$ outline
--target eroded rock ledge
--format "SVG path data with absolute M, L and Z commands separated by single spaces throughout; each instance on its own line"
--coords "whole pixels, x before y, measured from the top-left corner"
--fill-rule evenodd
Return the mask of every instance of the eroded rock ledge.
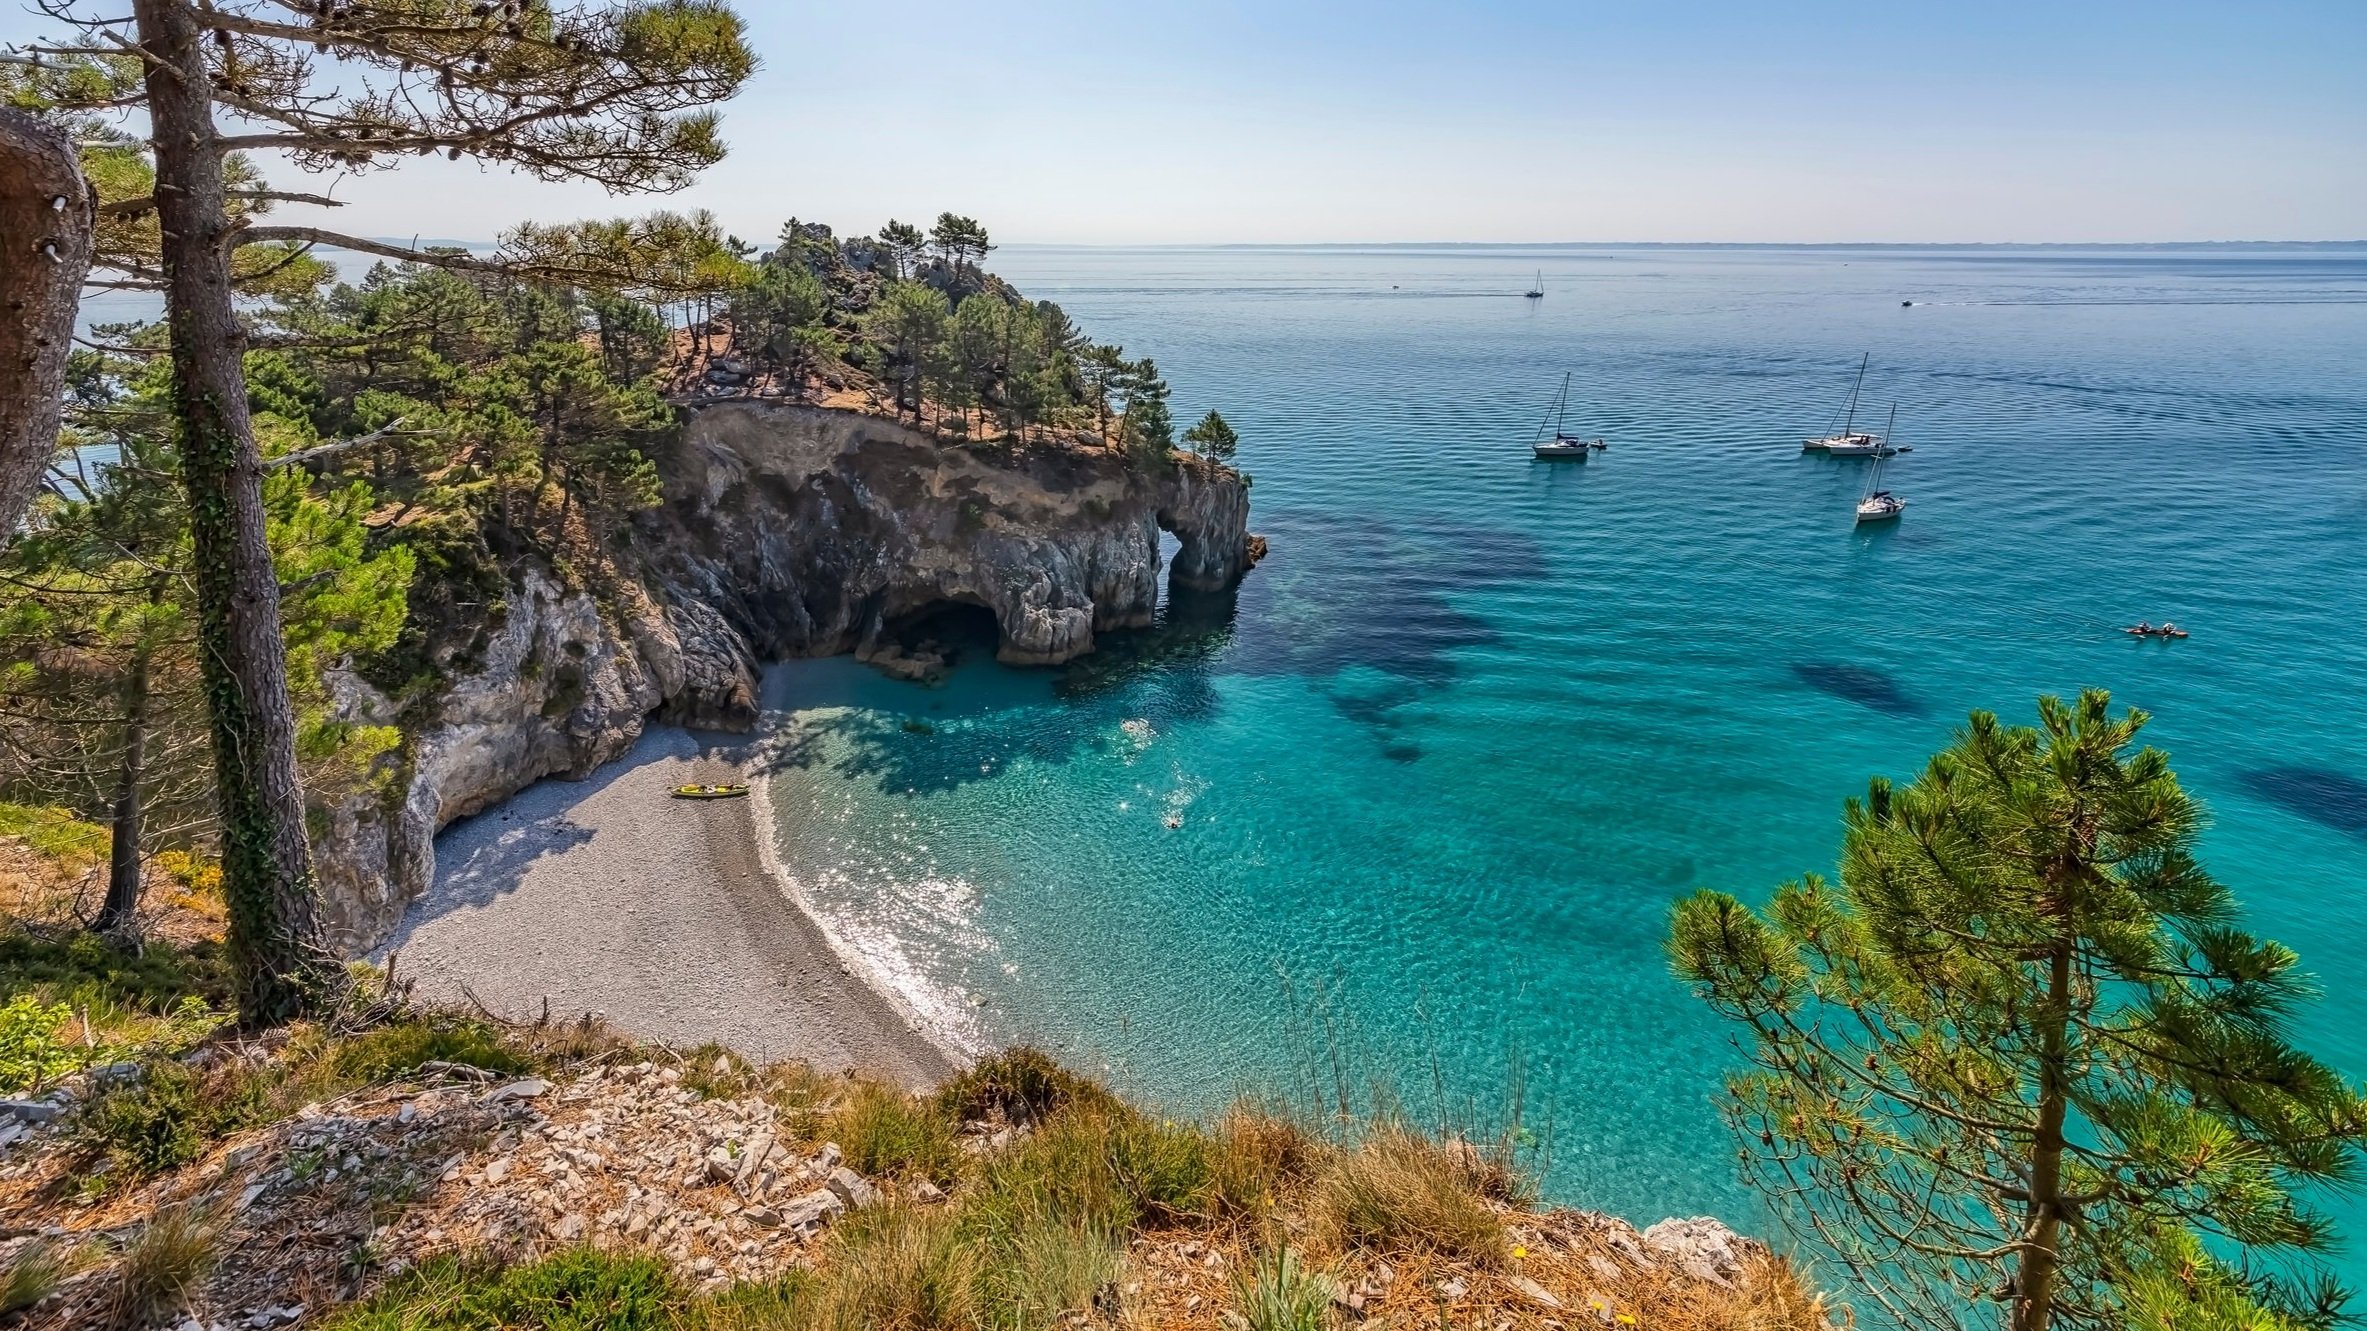
M 434 876 L 434 833 L 550 774 L 578 778 L 629 750 L 649 717 L 705 728 L 744 729 L 755 722 L 761 661 L 874 650 L 902 623 L 950 603 L 992 612 L 1004 662 L 1055 664 L 1092 651 L 1097 632 L 1149 625 L 1158 601 L 1161 529 L 1179 539 L 1170 580 L 1195 591 L 1230 589 L 1263 548 L 1248 532 L 1248 482 L 1238 472 L 1188 456 L 1160 475 L 1141 475 L 1112 451 L 1062 443 L 955 447 L 875 415 L 755 401 L 729 401 L 698 409 L 660 463 L 667 501 L 638 520 L 630 544 L 639 584 L 601 600 L 535 567 L 518 573 L 501 620 L 477 643 L 445 646 L 452 679 L 429 725 L 413 735 L 399 807 L 364 799 L 327 811 L 315 845 L 329 922 L 339 944 L 356 952 L 380 943 Z M 339 681 L 353 712 L 365 717 L 391 710 L 357 680 Z

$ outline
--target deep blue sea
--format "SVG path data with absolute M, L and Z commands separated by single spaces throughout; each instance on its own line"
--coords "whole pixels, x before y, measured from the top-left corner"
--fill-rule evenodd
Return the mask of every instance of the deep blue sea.
M 1421 1112 L 1521 1098 L 1554 1198 L 1636 1217 L 1709 1212 L 1757 1224 L 1711 1100 L 1734 1057 L 1721 1026 L 1669 975 L 1661 944 L 1672 899 L 1705 884 L 1759 900 L 1784 879 L 1835 865 L 1841 804 L 1875 773 L 1909 777 L 1974 707 L 2029 720 L 2036 695 L 2102 685 L 2155 718 L 2148 732 L 2214 813 L 2203 851 L 2263 931 L 2297 945 L 2328 991 L 2302 1024 L 2311 1048 L 2367 1076 L 2367 249 L 2119 250 L 1584 249 L 1007 249 L 997 270 L 1165 371 L 1180 424 L 1216 407 L 1237 427 L 1269 556 L 1227 610 L 1195 607 L 1071 670 L 1009 671 L 978 652 L 940 689 L 893 683 L 843 659 L 786 666 L 772 681 L 798 759 L 771 784 L 783 852 L 810 900 L 934 1019 L 970 1041 L 1035 1040 L 1177 1110 L 1206 1111 L 1244 1090 L 1303 1091 L 1312 1078 L 1387 1079 Z M 1861 425 L 1899 411 L 1889 484 L 1910 502 L 1895 528 L 1852 528 L 1866 462 L 1802 455 L 1798 441 L 1827 427 L 1870 352 Z M 1613 445 L 1585 466 L 1532 463 L 1526 443 L 1567 371 L 1575 426 Z M 2133 641 L 2119 625 L 2168 618 L 2192 630 L 2186 642 Z

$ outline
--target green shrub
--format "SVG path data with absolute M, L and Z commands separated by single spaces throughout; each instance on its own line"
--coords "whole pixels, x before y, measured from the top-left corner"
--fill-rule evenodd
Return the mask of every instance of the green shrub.
M 213 1142 L 239 1128 L 267 1119 L 270 1103 L 264 1076 L 246 1063 L 226 1059 L 201 1072 L 168 1057 L 145 1062 L 139 1076 L 110 1086 L 85 1102 L 73 1121 L 76 1140 L 105 1162 L 98 1183 L 149 1177 L 199 1158 Z
M 205 942 L 185 948 L 153 942 L 136 955 L 111 948 L 101 937 L 80 930 L 58 937 L 15 930 L 0 935 L 0 997 L 35 992 L 49 1000 L 81 1006 L 104 1002 L 155 1014 L 169 1013 L 193 996 L 216 1010 L 232 1006 L 232 976 L 221 946 Z
M 1235 1313 L 1247 1331 L 1324 1331 L 1328 1325 L 1334 1287 L 1330 1278 L 1305 1268 L 1287 1246 L 1261 1257 L 1253 1266 L 1237 1274 L 1234 1287 Z
M 31 994 L 20 993 L 0 1007 L 0 1092 L 22 1093 L 87 1064 L 89 1051 L 60 1041 L 60 1030 L 72 1019 L 72 1009 L 65 1003 L 43 1003 Z
M 431 1019 L 407 1019 L 346 1038 L 337 1045 L 332 1059 L 336 1074 L 357 1084 L 370 1084 L 403 1076 L 432 1061 L 460 1064 L 507 1076 L 531 1071 L 530 1061 L 502 1043 L 498 1032 L 482 1021 Z
M 431 1258 L 394 1279 L 369 1299 L 334 1312 L 322 1324 L 325 1331 L 505 1331 L 509 1328 L 533 1328 L 537 1331 L 667 1331 L 688 1303 L 662 1258 L 648 1254 L 622 1255 L 575 1247 L 530 1264 L 509 1267 L 446 1256 Z
M 72 873 L 104 861 L 109 853 L 110 835 L 106 828 L 78 819 L 67 809 L 0 802 L 0 836 L 13 837 Z
M 956 1076 L 939 1092 L 939 1103 L 950 1116 L 965 1121 L 999 1116 L 1015 1124 L 1037 1124 L 1072 1103 L 1099 1109 L 1114 1109 L 1118 1103 L 1111 1093 L 1091 1080 L 1068 1070 L 1039 1050 L 1019 1046 L 982 1060 Z
M 827 1126 L 851 1167 L 864 1174 L 921 1177 L 943 1186 L 954 1182 L 964 1159 L 952 1123 L 932 1106 L 887 1086 L 858 1082 Z

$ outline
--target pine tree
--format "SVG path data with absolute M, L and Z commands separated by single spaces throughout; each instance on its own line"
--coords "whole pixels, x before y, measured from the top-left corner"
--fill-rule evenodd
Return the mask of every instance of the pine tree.
M 2131 748 L 2147 717 L 2089 691 L 2074 704 L 2041 698 L 2039 729 L 2010 727 L 1982 712 L 1903 790 L 1878 779 L 1847 808 L 1840 884 L 1809 877 L 1782 887 L 1763 915 L 1707 890 L 1677 907 L 1671 946 L 1677 969 L 1718 1012 L 1741 1024 L 1753 1069 L 1732 1079 L 1728 1107 L 1749 1176 L 1905 1325 L 1920 1328 L 2149 1328 L 2258 1331 L 2331 1325 L 2342 1301 L 2320 1261 L 2334 1238 L 2314 1196 L 2356 1181 L 2367 1121 L 2359 1090 L 2289 1043 L 2288 1023 L 2312 990 L 2290 949 L 2239 931 L 2235 901 L 2192 854 L 2203 816 L 2158 750 Z
M 495 267 L 461 254 L 422 253 L 308 226 L 254 226 L 253 215 L 274 203 L 322 203 L 321 198 L 261 188 L 240 154 L 278 150 L 305 171 L 359 171 L 419 153 L 485 158 L 542 179 L 589 179 L 616 191 L 678 188 L 722 155 L 712 104 L 730 96 L 754 66 L 734 13 L 708 0 L 650 0 L 561 10 L 514 0 L 465 6 L 395 0 L 343 0 L 311 9 L 218 5 L 209 0 L 132 0 L 129 16 L 89 0 L 53 0 L 47 12 L 79 35 L 34 49 L 106 84 L 95 97 L 66 86 L 50 103 L 65 111 L 101 104 L 146 116 L 142 158 L 124 169 L 154 181 L 146 195 L 110 198 L 101 211 L 128 226 L 153 216 L 134 250 L 100 254 L 100 262 L 163 292 L 170 322 L 176 450 L 189 505 L 200 651 L 217 766 L 222 857 L 242 1020 L 272 1023 L 319 1006 L 342 976 L 321 942 L 263 488 L 261 458 L 241 376 L 245 330 L 235 297 L 318 243 L 433 263 Z
M 968 268 L 975 269 L 992 248 L 985 228 L 977 220 L 948 212 L 942 214 L 932 228 L 929 239 L 938 249 L 945 262 L 956 269 Z
M 955 311 L 951 333 L 950 352 L 953 374 L 948 376 L 952 381 L 941 394 L 948 405 L 986 407 L 1000 401 L 1012 315 L 1010 307 L 999 299 L 981 294 L 964 299 Z
M 879 345 L 885 364 L 885 376 L 896 388 L 895 405 L 900 413 L 908 409 L 919 419 L 924 381 L 937 373 L 945 353 L 952 312 L 943 294 L 916 283 L 893 283 L 884 290 L 865 321 L 868 334 Z
M 1217 411 L 1211 410 L 1184 434 L 1183 439 L 1199 453 L 1215 461 L 1229 463 L 1237 453 L 1239 439 L 1237 434 Z
M 1080 358 L 1080 370 L 1086 393 L 1095 413 L 1096 431 L 1104 440 L 1108 438 L 1116 398 L 1123 393 L 1131 363 L 1125 359 L 1123 347 L 1115 344 L 1096 344 L 1085 347 Z
M 928 243 L 927 237 L 917 226 L 891 219 L 879 231 L 878 241 L 890 260 L 891 270 L 887 275 L 891 281 L 906 281 L 914 278 L 918 262 Z
M 1120 421 L 1121 438 L 1137 466 L 1147 471 L 1165 467 L 1174 443 L 1172 416 L 1168 405 L 1169 387 L 1149 357 L 1127 366 L 1122 383 L 1128 401 Z
M 776 260 L 758 266 L 753 275 L 732 297 L 734 331 L 786 366 L 792 383 L 800 389 L 820 359 L 835 352 L 837 341 L 828 324 L 832 303 L 822 283 L 804 266 Z

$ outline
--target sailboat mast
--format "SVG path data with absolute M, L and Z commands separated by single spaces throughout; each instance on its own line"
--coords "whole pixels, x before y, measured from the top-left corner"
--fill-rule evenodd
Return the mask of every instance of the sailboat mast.
M 1557 401 L 1556 438 L 1562 438 L 1565 432 L 1567 397 L 1571 374 L 1567 371 L 1560 395 Z
M 1854 413 L 1870 359 L 1870 352 L 1862 355 L 1860 372 L 1853 387 L 1847 417 L 1842 433 L 1844 439 L 1852 432 L 1854 423 Z
M 1895 401 L 1891 406 L 1882 441 L 1876 448 L 1870 472 L 1866 498 L 1870 498 L 1879 491 L 1880 475 L 1888 442 L 1895 427 L 1896 406 Z

